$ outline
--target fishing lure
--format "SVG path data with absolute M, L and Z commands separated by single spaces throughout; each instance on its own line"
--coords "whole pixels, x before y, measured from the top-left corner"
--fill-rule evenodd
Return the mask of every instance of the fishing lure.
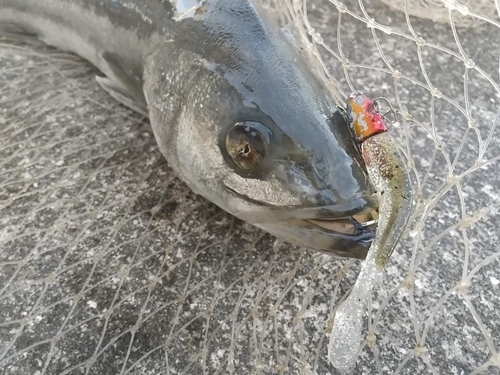
M 379 203 L 379 217 L 377 234 L 370 251 L 374 251 L 377 267 L 384 269 L 408 222 L 411 213 L 412 199 L 412 191 L 410 178 L 404 162 L 393 138 L 387 130 L 386 116 L 380 113 L 376 103 L 361 92 L 354 92 L 348 97 L 346 114 L 348 123 L 355 139 L 360 148 L 370 179 L 376 190 Z
M 377 232 L 363 264 L 358 278 L 347 299 L 337 308 L 328 349 L 328 357 L 331 364 L 342 371 L 347 371 L 354 366 L 362 340 L 362 325 L 364 313 L 365 302 L 369 297 L 374 287 L 381 282 L 383 272 L 407 224 L 411 214 L 412 198 L 412 192 L 409 174 L 393 138 L 387 130 L 386 121 L 386 116 L 380 113 L 377 103 L 360 92 L 355 92 L 348 97 L 346 115 L 353 137 L 358 145 L 364 159 L 370 180 L 376 190 L 376 194 L 379 201 L 379 214 Z

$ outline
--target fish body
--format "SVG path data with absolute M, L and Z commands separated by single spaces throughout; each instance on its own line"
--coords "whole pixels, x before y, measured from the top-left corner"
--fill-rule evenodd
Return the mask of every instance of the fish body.
M 364 217 L 378 208 L 373 198 L 373 189 L 360 153 L 353 141 L 346 122 L 321 79 L 309 67 L 309 63 L 300 51 L 301 46 L 291 42 L 261 7 L 252 0 L 0 0 L 0 33 L 33 35 L 50 45 L 78 54 L 96 66 L 106 76 L 97 78 L 102 87 L 122 103 L 149 116 L 154 134 L 161 151 L 177 174 L 195 191 L 232 214 L 289 241 L 338 255 L 363 258 L 374 237 L 373 229 L 360 231 L 349 223 L 351 217 Z

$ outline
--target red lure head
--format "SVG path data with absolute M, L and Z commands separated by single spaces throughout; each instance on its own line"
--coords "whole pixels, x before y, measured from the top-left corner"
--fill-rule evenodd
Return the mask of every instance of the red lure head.
M 365 140 L 374 135 L 387 131 L 384 116 L 377 111 L 374 105 L 374 101 L 369 98 L 364 94 L 360 92 L 353 92 L 348 98 L 346 111 L 348 122 L 356 140 L 360 143 L 364 142 Z

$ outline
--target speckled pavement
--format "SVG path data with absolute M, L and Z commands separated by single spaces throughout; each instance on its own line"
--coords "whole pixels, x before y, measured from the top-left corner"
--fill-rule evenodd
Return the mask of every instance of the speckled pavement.
M 147 121 L 113 101 L 94 81 L 95 70 L 80 59 L 42 45 L 2 40 L 0 47 L 0 374 L 339 374 L 327 361 L 327 345 L 335 307 L 355 281 L 360 262 L 330 257 L 283 243 L 227 214 L 194 193 L 179 181 L 159 152 Z M 373 97 L 386 96 L 399 112 L 399 124 L 391 128 L 408 160 L 416 191 L 415 214 L 408 233 L 391 260 L 386 279 L 369 302 L 370 319 L 366 319 L 366 341 L 354 374 L 500 374 L 500 317 L 499 230 L 500 142 L 498 138 L 499 85 L 500 29 L 489 23 L 467 30 L 444 24 L 408 17 L 377 1 L 345 1 L 345 9 L 335 1 L 318 0 L 307 3 L 308 17 L 319 34 L 316 40 L 330 46 L 331 52 L 320 46 L 321 54 L 344 94 L 358 88 Z

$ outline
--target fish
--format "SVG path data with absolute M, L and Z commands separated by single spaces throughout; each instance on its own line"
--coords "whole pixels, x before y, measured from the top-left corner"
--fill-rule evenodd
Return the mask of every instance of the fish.
M 35 37 L 47 44 L 79 55 L 98 68 L 103 75 L 95 78 L 100 86 L 119 102 L 149 118 L 154 135 L 160 150 L 175 173 L 194 191 L 236 217 L 291 243 L 339 256 L 364 259 L 375 237 L 378 202 L 362 156 L 351 135 L 344 113 L 324 81 L 312 68 L 301 44 L 294 41 L 257 0 L 0 0 L 0 35 Z

